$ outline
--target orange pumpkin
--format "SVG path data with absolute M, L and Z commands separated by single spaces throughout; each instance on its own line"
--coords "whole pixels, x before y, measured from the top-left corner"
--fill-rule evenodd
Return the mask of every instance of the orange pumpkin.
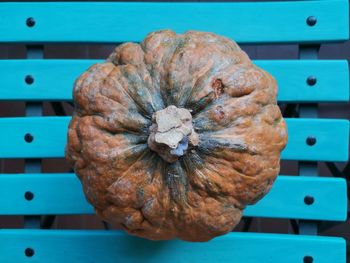
M 240 221 L 243 209 L 249 204 L 253 204 L 268 192 L 280 170 L 280 154 L 287 142 L 286 124 L 276 103 L 277 83 L 271 75 L 254 65 L 234 41 L 211 33 L 189 31 L 181 35 L 168 30 L 150 33 L 141 44 L 127 43 L 118 46 L 105 62 L 93 65 L 77 79 L 74 89 L 75 110 L 69 128 L 66 156 L 82 183 L 85 195 L 101 218 L 135 235 L 155 240 L 178 238 L 191 241 L 204 241 L 231 231 Z

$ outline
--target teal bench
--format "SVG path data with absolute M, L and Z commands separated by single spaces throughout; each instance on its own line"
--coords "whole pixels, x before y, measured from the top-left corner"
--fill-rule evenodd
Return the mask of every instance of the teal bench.
M 26 101 L 26 116 L 13 118 L 0 117 L 0 158 L 25 158 L 25 171 L 21 174 L 0 174 L 0 216 L 11 215 L 24 215 L 24 229 L 0 229 L 0 262 L 102 262 L 242 262 L 247 263 L 264 262 L 346 263 L 346 246 L 344 238 L 336 237 L 318 236 L 318 223 L 334 224 L 344 222 L 347 216 L 347 187 L 344 178 L 318 177 L 317 162 L 348 162 L 349 130 L 349 120 L 317 118 L 317 103 L 349 101 L 349 70 L 346 60 L 317 60 L 319 47 L 322 43 L 346 41 L 349 37 L 348 0 L 301 1 L 229 3 L 6 3 L 0 3 L 0 43 L 24 43 L 27 48 L 27 60 L 0 60 L 0 101 Z M 40 215 L 93 214 L 93 209 L 85 200 L 79 181 L 73 173 L 41 173 L 40 158 L 63 158 L 69 116 L 42 117 L 42 102 L 71 101 L 73 83 L 76 77 L 97 60 L 65 60 L 43 59 L 43 45 L 47 43 L 115 43 L 127 41 L 140 41 L 149 31 L 167 28 L 180 32 L 190 29 L 215 32 L 234 39 L 241 44 L 294 43 L 299 45 L 299 60 L 259 60 L 254 62 L 273 74 L 279 83 L 278 103 L 298 106 L 298 118 L 287 118 L 289 142 L 282 154 L 283 160 L 294 160 L 299 162 L 299 176 L 279 176 L 270 193 L 255 205 L 247 208 L 244 213 L 246 218 L 259 217 L 293 219 L 297 224 L 299 234 L 283 234 L 234 232 L 205 243 L 191 243 L 178 240 L 155 242 L 132 237 L 118 231 L 98 230 L 78 230 L 40 229 Z

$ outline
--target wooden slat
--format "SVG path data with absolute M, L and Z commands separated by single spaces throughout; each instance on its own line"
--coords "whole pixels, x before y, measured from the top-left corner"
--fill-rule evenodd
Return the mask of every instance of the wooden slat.
M 343 60 L 326 60 L 322 61 L 308 60 L 258 60 L 253 62 L 270 73 L 277 79 L 279 87 L 278 98 L 279 102 L 343 102 L 349 100 L 349 74 L 347 61 Z M 0 100 L 72 100 L 72 94 L 73 84 L 76 78 L 90 66 L 95 63 L 102 62 L 102 60 L 0 60 Z M 306 81 L 309 76 L 315 76 L 318 82 L 313 86 L 309 86 Z M 31 75 L 34 79 L 33 83 L 29 85 L 25 81 L 26 75 Z
M 302 119 L 286 119 L 288 131 L 288 142 L 286 147 L 282 153 L 281 158 L 288 160 L 300 160 L 323 161 L 348 161 L 349 137 L 349 120 L 325 119 L 310 119 L 304 118 Z M 310 136 L 316 138 L 317 141 L 315 145 L 310 146 L 306 143 L 306 139 Z
M 0 8 L 1 17 L 0 24 L 0 42 L 107 42 L 140 41 L 145 35 L 151 31 L 170 28 L 180 33 L 190 29 L 214 32 L 234 39 L 239 42 L 245 43 L 300 42 L 311 42 L 344 40 L 348 39 L 348 0 L 323 0 L 321 1 L 296 1 L 241 3 L 120 3 L 1 3 Z M 306 21 L 309 16 L 317 17 L 317 23 L 313 26 L 307 25 Z M 26 26 L 26 21 L 30 16 L 35 20 L 35 25 L 31 27 Z
M 346 182 L 344 179 L 336 178 L 318 178 L 287 176 L 279 176 L 271 190 L 263 199 L 253 206 L 248 206 L 244 213 L 245 216 L 264 217 L 290 218 L 307 219 L 324 220 L 345 221 L 347 214 L 347 203 Z M 304 201 L 305 196 L 310 196 L 314 197 L 314 203 L 310 205 L 305 204 Z
M 0 118 L 0 158 L 28 158 L 63 157 L 67 134 L 67 129 L 70 117 L 20 117 L 16 118 Z M 289 138 L 288 144 L 282 153 L 281 158 L 287 160 L 307 160 L 330 161 L 348 161 L 349 129 L 349 121 L 345 120 L 329 119 L 286 119 L 287 123 Z M 307 145 L 306 140 L 309 135 L 315 137 L 317 141 L 315 145 L 311 146 Z M 31 143 L 25 142 L 24 137 L 29 132 L 34 138 Z
M 313 262 L 322 263 L 328 263 L 332 262 L 345 263 L 346 251 L 345 239 L 334 237 L 318 237 L 298 235 L 243 233 L 230 233 L 207 242 L 194 243 L 177 240 L 155 242 L 131 236 L 115 231 L 79 230 L 0 230 L 0 258 L 2 262 L 10 263 L 27 262 L 75 263 L 79 262 L 110 263 L 121 262 L 125 263 L 148 262 L 190 263 L 203 262 L 221 262 L 254 263 L 258 262 L 271 263 L 288 263 L 303 262 L 305 256 L 313 257 Z M 34 253 L 33 257 L 26 257 L 24 252 L 26 248 L 31 248 Z
M 346 218 L 347 207 L 346 196 L 346 183 L 344 179 L 334 178 L 313 178 L 294 176 L 279 176 L 270 192 L 260 201 L 256 204 L 247 208 L 244 212 L 244 216 L 283 218 L 291 218 L 317 220 L 344 221 Z M 0 174 L 0 200 L 2 200 L 0 208 L 0 215 L 24 215 L 47 214 L 89 214 L 94 213 L 93 208 L 87 202 L 82 191 L 82 186 L 75 174 Z M 304 197 L 308 195 L 314 197 L 314 203 L 310 205 L 304 204 Z M 27 191 L 31 192 L 34 196 L 33 200 L 27 201 L 24 196 Z

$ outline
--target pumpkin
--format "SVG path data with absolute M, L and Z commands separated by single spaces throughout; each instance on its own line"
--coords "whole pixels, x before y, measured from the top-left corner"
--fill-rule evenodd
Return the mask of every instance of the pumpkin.
M 150 33 L 141 43 L 125 43 L 118 46 L 105 62 L 93 65 L 76 80 L 73 94 L 75 109 L 69 126 L 66 156 L 80 180 L 87 199 L 94 207 L 98 216 L 104 220 L 134 235 L 154 240 L 163 240 L 178 238 L 189 241 L 206 241 L 230 231 L 239 223 L 243 210 L 247 205 L 255 203 L 269 191 L 280 169 L 280 154 L 287 142 L 286 124 L 276 103 L 277 89 L 276 81 L 271 75 L 254 65 L 247 56 L 233 40 L 211 33 L 193 31 L 177 34 L 169 29 Z

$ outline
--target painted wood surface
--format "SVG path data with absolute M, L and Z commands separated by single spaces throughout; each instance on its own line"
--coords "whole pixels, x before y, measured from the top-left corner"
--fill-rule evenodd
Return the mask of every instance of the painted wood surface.
M 231 233 L 214 239 L 208 242 L 194 243 L 177 240 L 165 241 L 150 241 L 126 235 L 121 232 L 112 231 L 80 230 L 0 230 L 0 250 L 1 258 L 7 263 L 29 262 L 44 263 L 48 262 L 55 263 L 65 262 L 70 263 L 76 262 L 103 263 L 121 262 L 125 263 L 154 262 L 194 263 L 199 262 L 224 262 L 251 263 L 262 262 L 266 263 L 279 262 L 287 263 L 304 262 L 305 257 L 311 257 L 316 263 L 328 263 L 332 262 L 345 263 L 346 245 L 344 239 L 336 237 L 304 236 L 300 235 L 246 233 Z M 33 252 L 31 258 L 25 255 L 25 250 Z
M 279 87 L 278 94 L 278 102 L 343 102 L 349 100 L 349 73 L 347 61 L 343 60 L 257 60 L 253 62 L 270 73 L 276 78 Z M 0 60 L 0 100 L 26 100 L 59 101 L 63 100 L 67 101 L 72 100 L 72 92 L 75 79 L 94 63 L 102 62 L 102 60 Z M 307 79 L 311 76 L 315 77 L 317 81 L 315 85 L 311 86 L 307 84 Z M 25 81 L 27 76 L 32 76 L 33 82 L 29 84 Z
M 111 43 L 127 41 L 141 41 L 148 32 L 163 29 L 172 29 L 179 33 L 189 29 L 193 30 L 208 31 L 223 35 L 242 43 L 313 42 L 343 40 L 348 39 L 348 0 L 323 0 L 319 1 L 295 1 L 240 3 L 135 3 L 126 2 L 110 3 L 0 3 L 1 18 L 0 23 L 0 42 L 26 42 L 30 43 L 49 42 L 88 42 Z M 308 25 L 307 18 L 313 15 L 318 21 L 313 25 Z M 32 22 L 27 22 L 30 17 Z
M 346 197 L 346 183 L 344 179 L 336 178 L 318 178 L 295 176 L 285 176 L 281 175 L 277 179 L 270 192 L 261 200 L 256 204 L 248 207 L 244 212 L 244 216 L 305 219 L 343 221 L 346 219 L 347 206 Z M 81 184 L 75 174 L 71 173 L 65 173 L 61 174 L 0 174 L 0 199 L 2 200 L 0 208 L 0 215 L 16 215 L 47 214 L 91 214 L 95 212 L 86 200 L 83 193 Z M 305 204 L 304 199 L 307 195 L 315 198 L 312 204 Z M 31 200 L 27 200 L 25 196 L 28 191 L 34 196 Z

